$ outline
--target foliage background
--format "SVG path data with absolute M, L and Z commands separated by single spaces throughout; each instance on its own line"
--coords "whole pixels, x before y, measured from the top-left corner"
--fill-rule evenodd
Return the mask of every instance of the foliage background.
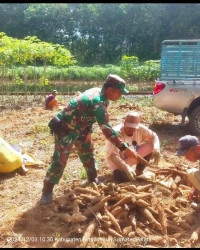
M 161 45 L 162 41 L 168 39 L 196 39 L 200 38 L 200 3 L 183 3 L 179 4 L 165 3 L 129 3 L 131 4 L 111 3 L 106 4 L 100 3 L 94 3 L 90 4 L 82 3 L 57 3 L 55 4 L 21 3 L 19 4 L 0 4 L 0 31 L 14 38 L 22 39 L 27 36 L 36 36 L 41 40 L 45 42 L 57 43 L 65 46 L 76 59 L 80 65 L 109 64 L 114 64 L 118 63 L 123 55 L 132 56 L 136 56 L 142 61 L 160 59 Z
M 97 65 L 90 67 L 75 65 L 77 62 L 68 50 L 62 45 L 45 42 L 42 41 L 35 36 L 28 36 L 23 39 L 19 39 L 8 37 L 4 32 L 0 32 L 0 68 L 1 92 L 13 92 L 23 91 L 27 92 L 44 91 L 51 91 L 52 88 L 55 88 L 62 92 L 83 91 L 88 88 L 88 84 L 83 84 L 83 82 L 93 82 L 93 86 L 102 85 L 102 83 L 110 73 L 119 75 L 129 81 L 149 81 L 155 79 L 158 75 L 160 68 L 160 60 L 150 60 L 140 63 L 138 57 L 134 56 L 123 56 L 117 65 L 107 64 L 103 66 Z M 71 84 L 71 81 L 75 81 L 76 84 Z

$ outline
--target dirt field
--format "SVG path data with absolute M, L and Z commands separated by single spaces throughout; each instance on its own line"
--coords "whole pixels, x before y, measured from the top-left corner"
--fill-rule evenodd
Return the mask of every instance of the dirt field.
M 41 196 L 41 192 L 45 175 L 51 161 L 54 147 L 53 138 L 50 134 L 47 125 L 48 121 L 60 110 L 48 111 L 43 109 L 44 98 L 40 97 L 27 101 L 19 97 L 18 101 L 1 105 L 0 108 L 0 136 L 11 144 L 22 143 L 28 152 L 33 154 L 46 164 L 40 165 L 30 166 L 28 173 L 24 176 L 20 175 L 18 171 L 8 174 L 0 174 L 0 247 L 8 248 L 45 247 L 43 248 L 64 247 L 74 247 L 79 246 L 78 237 L 76 242 L 67 242 L 65 241 L 73 235 L 71 224 L 63 221 L 58 215 L 63 213 L 60 210 L 56 211 L 54 205 L 41 206 L 38 202 Z M 199 214 L 194 212 L 189 201 L 187 199 L 187 193 L 177 188 L 182 181 L 178 180 L 175 187 L 167 187 L 153 183 L 150 192 L 151 199 L 146 200 L 156 212 L 158 203 L 163 209 L 175 207 L 173 213 L 172 219 L 166 211 L 162 218 L 165 218 L 165 224 L 162 220 L 157 219 L 161 224 L 163 230 L 158 230 L 140 216 L 135 219 L 137 219 L 136 230 L 132 235 L 127 236 L 124 229 L 123 234 L 124 238 L 120 238 L 112 236 L 107 233 L 105 238 L 97 237 L 95 232 L 86 247 L 138 247 L 142 248 L 151 246 L 156 247 L 191 247 L 189 240 L 192 233 L 200 224 Z M 184 158 L 175 156 L 178 139 L 187 133 L 187 124 L 180 126 L 181 118 L 168 114 L 148 105 L 148 100 L 140 102 L 139 99 L 133 99 L 129 99 L 110 104 L 109 108 L 110 118 L 110 123 L 115 126 L 122 121 L 125 114 L 131 110 L 136 110 L 140 112 L 142 119 L 142 123 L 150 127 L 153 131 L 157 133 L 160 139 L 162 160 L 157 169 L 168 168 L 184 172 L 188 168 L 199 165 L 187 162 Z M 54 189 L 54 199 L 58 198 L 78 186 L 85 177 L 84 169 L 81 164 L 75 150 L 71 155 L 59 185 L 56 185 Z M 105 163 L 105 147 L 106 139 L 101 133 L 99 128 L 96 124 L 93 136 L 96 156 L 99 164 L 99 170 L 98 175 L 105 184 L 113 183 L 111 172 L 107 167 Z M 144 180 L 138 180 L 134 183 L 130 183 L 139 186 L 143 186 L 150 183 Z M 191 218 L 189 226 L 184 228 L 179 222 L 189 221 L 188 216 Z M 155 175 L 161 180 L 161 175 L 165 178 L 176 177 L 169 172 L 168 176 L 161 174 Z M 171 226 L 166 226 L 166 221 L 171 220 L 173 225 L 178 225 L 179 229 Z M 122 229 L 131 225 L 127 220 L 127 225 L 123 223 Z M 64 97 L 66 102 L 72 97 Z M 84 224 L 85 228 L 91 220 Z

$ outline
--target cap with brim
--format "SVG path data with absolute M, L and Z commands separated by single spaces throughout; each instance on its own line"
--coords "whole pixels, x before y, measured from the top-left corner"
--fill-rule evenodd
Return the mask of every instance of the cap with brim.
M 184 155 L 187 150 L 187 149 L 183 150 L 178 150 L 176 153 L 177 156 L 181 156 Z
M 138 129 L 140 124 L 140 116 L 138 112 L 133 112 L 129 113 L 127 116 L 126 114 L 125 122 L 125 126 L 127 127 L 134 128 Z
M 181 137 L 178 142 L 179 142 L 179 148 L 176 153 L 177 156 L 181 156 L 185 154 L 185 153 L 189 148 L 194 146 L 199 145 L 199 139 L 195 136 L 187 135 L 182 137 Z
M 125 82 L 122 78 L 118 76 L 113 74 L 109 74 L 106 80 L 106 83 L 111 87 L 117 88 L 118 89 L 124 94 L 129 93 L 129 92 L 125 87 Z
M 126 127 L 134 128 L 138 129 L 139 127 L 139 123 L 129 123 L 127 122 L 125 123 Z
M 123 85 L 125 86 L 119 86 L 121 88 L 119 88 L 123 94 L 129 93 L 129 91 L 124 87 L 126 86 L 122 83 L 122 85 Z
M 121 82 L 117 82 L 115 86 L 116 88 L 120 90 L 123 94 L 129 93 L 129 92 L 125 87 L 125 83 Z

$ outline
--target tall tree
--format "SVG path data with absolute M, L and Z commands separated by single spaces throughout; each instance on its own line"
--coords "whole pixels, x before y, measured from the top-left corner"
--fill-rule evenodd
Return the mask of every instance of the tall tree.
M 25 19 L 24 12 L 28 7 L 30 5 L 28 4 L 19 3 L 17 4 L 12 3 L 8 4 L 4 3 L 6 4 L 0 4 L 0 27 L 1 31 L 5 32 L 8 36 L 19 37 L 17 38 L 22 38 L 27 35 L 27 34 L 29 27 L 25 24 L 24 19 Z
M 70 8 L 68 4 L 56 3 L 58 4 L 30 4 L 28 8 L 25 11 L 25 21 L 29 26 L 29 35 L 34 35 L 43 40 L 50 42 L 55 42 L 63 44 L 66 40 L 68 38 L 73 34 L 75 28 L 73 23 L 73 19 L 71 17 L 71 13 Z
M 63 45 L 75 56 L 79 63 L 86 64 L 106 64 L 119 62 L 123 55 L 132 56 L 136 56 L 141 60 L 160 59 L 161 42 L 166 39 L 191 39 L 200 37 L 200 4 L 177 4 L 162 3 L 158 4 L 152 3 L 130 3 L 132 4 L 112 3 L 105 4 L 99 3 L 86 4 L 76 3 L 55 3 L 49 4 L 43 3 L 41 4 L 29 3 L 27 4 L 0 4 L 0 32 L 4 32 L 9 36 L 16 38 L 23 38 L 27 36 L 36 36 L 40 39 L 47 42 L 57 43 Z

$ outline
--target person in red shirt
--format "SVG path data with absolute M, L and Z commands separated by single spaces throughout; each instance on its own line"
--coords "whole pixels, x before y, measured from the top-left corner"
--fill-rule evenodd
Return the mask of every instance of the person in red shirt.
M 56 98 L 57 92 L 58 94 L 57 90 L 53 90 L 52 94 L 51 94 L 46 98 L 45 103 L 45 108 L 48 109 L 53 109 L 57 107 L 58 107 L 58 100 Z

